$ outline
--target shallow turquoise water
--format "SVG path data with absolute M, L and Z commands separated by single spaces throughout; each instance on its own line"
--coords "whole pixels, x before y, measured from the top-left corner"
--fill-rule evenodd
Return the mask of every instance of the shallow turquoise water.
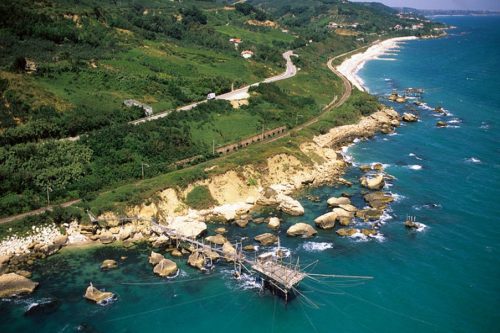
M 349 285 L 340 280 L 326 285 L 310 281 L 303 284 L 301 290 L 320 307 L 316 310 L 298 297 L 285 307 L 282 301 L 269 294 L 260 295 L 257 290 L 231 278 L 231 266 L 219 265 L 211 275 L 202 274 L 178 261 L 184 273 L 169 282 L 153 276 L 147 257 L 149 250 L 144 247 L 129 250 L 112 247 L 81 251 L 71 250 L 52 257 L 36 268 L 34 279 L 42 285 L 33 295 L 24 299 L 0 302 L 0 332 L 74 332 L 79 327 L 86 332 L 156 332 L 173 331 L 306 332 L 494 332 L 499 330 L 500 283 L 499 233 L 499 142 L 498 125 L 500 105 L 499 61 L 500 57 L 500 17 L 441 18 L 457 27 L 447 39 L 408 42 L 393 61 L 371 61 L 360 73 L 372 93 L 383 95 L 395 88 L 421 87 L 426 89 L 425 100 L 430 106 L 441 105 L 454 115 L 441 118 L 457 127 L 439 129 L 434 126 L 437 119 L 430 110 L 418 109 L 422 121 L 399 128 L 396 135 L 380 136 L 350 148 L 349 153 L 357 164 L 376 161 L 388 164 L 387 171 L 396 177 L 389 190 L 401 197 L 392 207 L 391 217 L 381 228 L 384 240 L 358 241 L 338 238 L 332 231 L 320 231 L 318 236 L 309 240 L 282 238 L 282 244 L 305 264 L 320 259 L 313 272 L 373 276 L 374 280 L 358 285 Z M 307 214 L 301 218 L 285 217 L 281 233 L 293 222 L 306 221 L 311 223 L 315 217 L 328 211 L 324 200 L 345 191 L 354 193 L 353 201 L 359 206 L 363 203 L 356 187 L 327 187 L 311 190 L 323 200 L 317 203 L 301 198 Z M 99 287 L 115 291 L 119 297 L 115 303 L 105 307 L 90 304 L 81 297 L 89 281 Z M 47 297 L 56 297 L 63 302 L 54 313 L 30 317 L 22 315 L 26 305 Z M 418 220 L 428 226 L 423 232 L 408 232 L 402 225 L 407 214 L 418 216 Z M 250 224 L 248 228 L 231 230 L 230 239 L 266 232 L 266 226 Z M 119 260 L 119 269 L 101 273 L 99 263 L 107 257 Z M 312 243 L 322 243 L 332 247 L 319 251 L 310 251 Z M 355 181 L 361 173 L 354 167 L 346 176 Z

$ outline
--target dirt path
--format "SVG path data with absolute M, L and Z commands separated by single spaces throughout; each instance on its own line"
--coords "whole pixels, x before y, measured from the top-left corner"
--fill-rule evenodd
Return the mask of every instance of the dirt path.
M 52 205 L 45 207 L 40 208 L 35 210 L 20 214 L 16 215 L 8 216 L 9 217 L 0 218 L 0 224 L 2 224 L 10 222 L 24 218 L 28 216 L 38 215 L 43 213 L 49 210 L 50 211 L 55 207 L 68 207 L 74 204 L 81 202 L 81 199 L 78 199 L 66 202 L 65 202 L 59 205 Z

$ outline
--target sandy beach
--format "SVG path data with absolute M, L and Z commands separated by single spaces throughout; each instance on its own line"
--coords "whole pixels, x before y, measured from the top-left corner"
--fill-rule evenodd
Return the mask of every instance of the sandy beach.
M 357 74 L 363 67 L 366 62 L 370 60 L 377 59 L 382 55 L 393 54 L 399 48 L 399 44 L 406 41 L 418 39 L 413 36 L 399 37 L 381 41 L 368 48 L 365 52 L 355 54 L 346 60 L 336 68 L 341 73 L 357 88 L 362 91 L 368 91 L 364 86 L 364 82 Z

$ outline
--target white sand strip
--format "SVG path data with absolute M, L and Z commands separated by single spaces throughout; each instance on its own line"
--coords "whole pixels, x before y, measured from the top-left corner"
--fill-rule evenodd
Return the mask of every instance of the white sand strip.
M 368 91 L 364 86 L 364 82 L 357 74 L 363 67 L 366 62 L 371 60 L 378 59 L 383 55 L 394 55 L 394 51 L 398 49 L 400 43 L 411 40 L 417 39 L 417 37 L 411 36 L 407 37 L 399 37 L 386 40 L 379 42 L 368 48 L 365 52 L 355 54 L 341 63 L 336 69 L 341 73 L 357 88 L 362 91 Z M 382 60 L 395 60 L 390 58 L 386 58 Z

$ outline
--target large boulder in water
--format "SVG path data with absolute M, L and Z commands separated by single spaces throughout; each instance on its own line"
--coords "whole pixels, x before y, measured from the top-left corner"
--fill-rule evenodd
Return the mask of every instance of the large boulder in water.
M 377 174 L 374 176 L 364 176 L 360 178 L 360 182 L 362 186 L 372 190 L 379 190 L 383 188 L 385 184 L 384 178 L 384 174 Z
M 349 198 L 345 197 L 332 197 L 327 200 L 327 204 L 332 207 L 337 207 L 340 205 L 344 205 L 351 204 L 351 200 Z
M 28 293 L 32 293 L 38 284 L 23 276 L 13 273 L 5 274 L 0 276 L 0 298 L 11 297 L 16 295 Z
M 337 218 L 337 214 L 333 212 L 329 212 L 316 218 L 314 221 L 317 226 L 322 229 L 331 229 L 335 226 L 335 222 Z
M 198 251 L 196 251 L 192 253 L 191 254 L 188 258 L 188 264 L 193 267 L 203 270 L 205 269 L 205 259 L 204 255 L 200 252 Z
M 277 196 L 279 203 L 278 209 L 279 209 L 285 213 L 293 216 L 297 216 L 304 215 L 304 209 L 300 202 L 294 199 L 289 196 L 282 194 L 281 194 Z
M 101 291 L 93 286 L 91 282 L 89 286 L 86 290 L 84 297 L 89 300 L 96 302 L 98 304 L 104 304 L 115 297 L 114 293 L 109 292 Z
M 307 238 L 311 237 L 316 234 L 317 234 L 317 232 L 311 225 L 304 223 L 297 223 L 293 225 L 287 230 L 287 235 L 290 236 L 301 236 L 305 238 Z
M 268 226 L 268 227 L 275 230 L 279 228 L 280 226 L 280 219 L 276 217 L 272 217 L 269 219 Z
M 274 235 L 270 233 L 265 233 L 254 237 L 255 240 L 260 243 L 264 246 L 268 246 L 273 244 L 277 242 L 277 237 Z
M 163 259 L 154 267 L 153 272 L 158 275 L 162 277 L 171 276 L 176 274 L 178 270 L 177 264 L 171 260 L 167 259 Z
M 406 122 L 415 122 L 419 119 L 418 118 L 415 114 L 409 113 L 404 113 L 402 117 L 402 120 Z

